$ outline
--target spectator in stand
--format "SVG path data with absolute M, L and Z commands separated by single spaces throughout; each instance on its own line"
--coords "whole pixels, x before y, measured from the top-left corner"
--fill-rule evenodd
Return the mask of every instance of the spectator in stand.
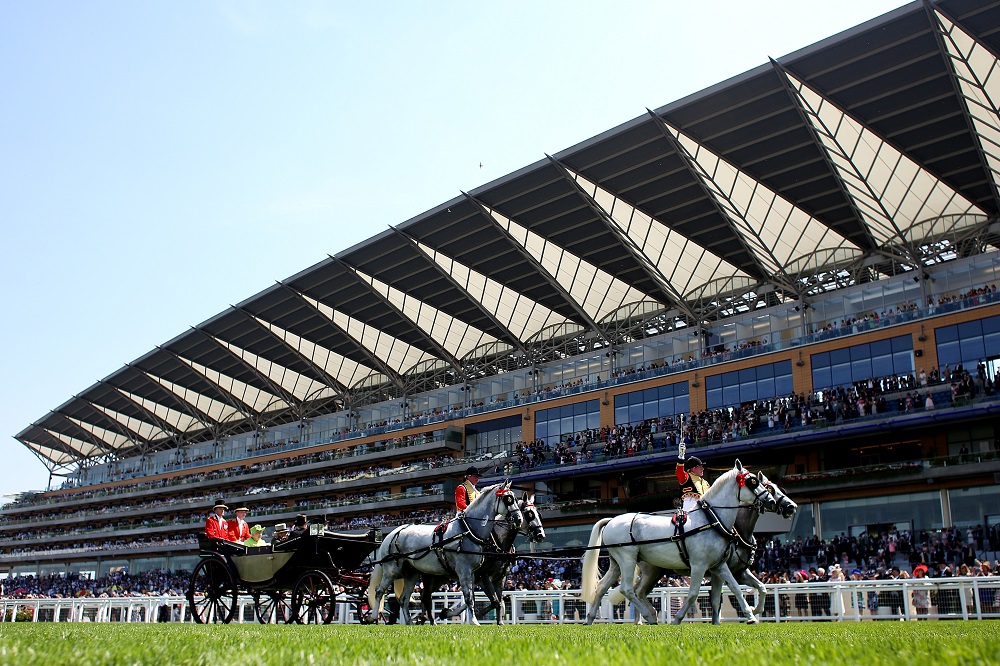
M 219 539 L 228 541 L 232 541 L 228 528 L 228 524 L 224 517 L 225 511 L 229 509 L 222 500 L 218 500 L 206 520 L 205 528 L 206 536 L 212 539 Z
M 249 510 L 246 506 L 235 509 L 235 518 L 228 521 L 227 527 L 230 535 L 229 539 L 234 542 L 239 543 L 243 543 L 251 537 L 249 527 L 245 519 Z

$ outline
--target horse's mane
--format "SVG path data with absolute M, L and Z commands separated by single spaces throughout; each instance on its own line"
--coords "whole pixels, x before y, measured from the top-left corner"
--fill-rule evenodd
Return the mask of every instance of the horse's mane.
M 467 512 L 476 508 L 477 508 L 479 503 L 487 501 L 503 483 L 497 483 L 483 489 L 478 497 L 470 503 L 466 509 Z
M 723 486 L 740 472 L 738 469 L 732 468 L 723 473 L 710 487 L 701 498 L 706 501 L 711 500 L 716 493 L 722 490 L 716 491 Z

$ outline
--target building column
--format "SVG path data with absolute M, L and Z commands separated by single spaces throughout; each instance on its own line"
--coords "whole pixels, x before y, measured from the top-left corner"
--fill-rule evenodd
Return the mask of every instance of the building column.
M 942 515 L 943 528 L 949 528 L 953 526 L 950 504 L 950 495 L 948 489 L 940 489 L 940 498 Z
M 820 503 L 817 501 L 812 502 L 814 521 L 814 535 L 818 537 L 822 537 L 822 518 L 820 510 Z

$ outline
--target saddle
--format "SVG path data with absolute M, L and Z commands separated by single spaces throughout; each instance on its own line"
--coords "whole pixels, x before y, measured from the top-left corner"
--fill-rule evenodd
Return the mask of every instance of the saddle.
M 432 543 L 435 548 L 441 548 L 445 533 L 451 521 L 449 520 L 445 520 L 437 525 L 433 530 Z

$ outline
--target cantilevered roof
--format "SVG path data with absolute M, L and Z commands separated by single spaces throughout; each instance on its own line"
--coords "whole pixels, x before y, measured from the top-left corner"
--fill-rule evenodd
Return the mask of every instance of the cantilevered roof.
M 452 384 L 495 371 L 556 358 L 559 341 L 572 341 L 577 350 L 630 342 L 636 330 L 617 325 L 624 313 L 643 312 L 680 327 L 731 313 L 720 302 L 745 295 L 769 305 L 840 285 L 877 279 L 880 271 L 908 269 L 942 260 L 941 247 L 953 258 L 996 242 L 987 229 L 1000 212 L 1000 2 L 944 0 L 933 3 L 917 2 L 653 111 L 637 109 L 637 118 L 403 222 L 388 220 L 389 230 L 284 280 L 150 351 L 64 403 L 20 432 L 16 437 L 52 468 L 183 444 Z

